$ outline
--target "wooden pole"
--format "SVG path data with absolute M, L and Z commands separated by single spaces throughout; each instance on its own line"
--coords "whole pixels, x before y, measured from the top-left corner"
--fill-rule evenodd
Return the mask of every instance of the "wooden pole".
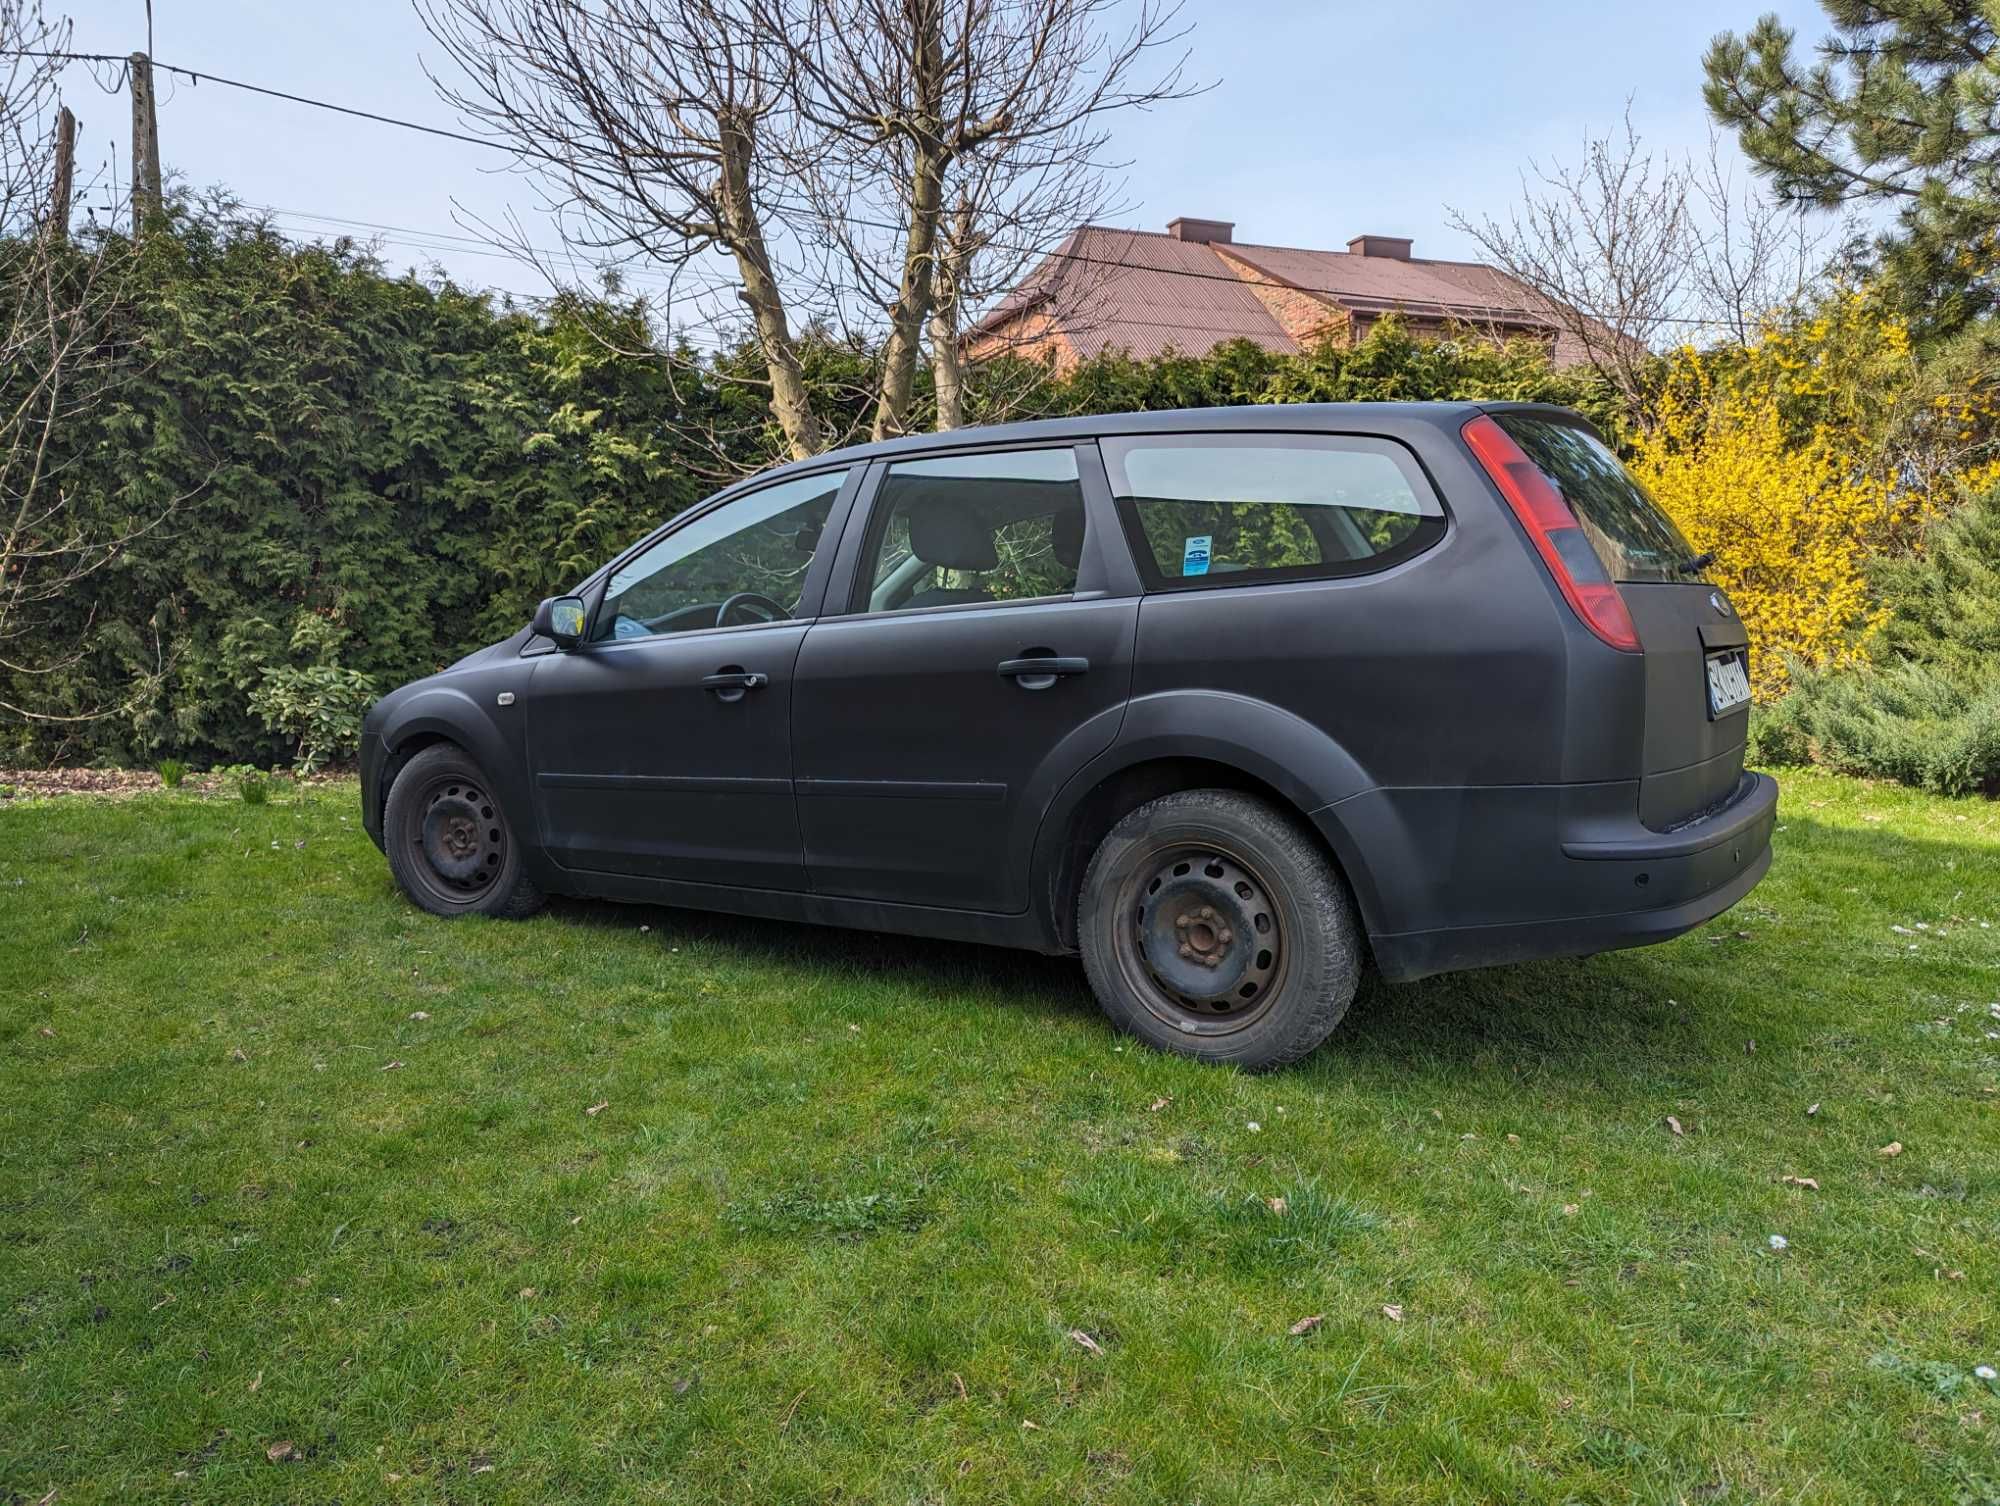
M 66 238 L 70 226 L 74 170 L 74 158 L 77 121 L 70 109 L 64 105 L 59 111 L 55 147 L 55 161 L 49 215 L 49 223 L 54 235 Z
M 133 221 L 135 234 L 162 211 L 163 205 L 157 122 L 151 60 L 145 52 L 133 52 L 129 58 L 132 113 Z

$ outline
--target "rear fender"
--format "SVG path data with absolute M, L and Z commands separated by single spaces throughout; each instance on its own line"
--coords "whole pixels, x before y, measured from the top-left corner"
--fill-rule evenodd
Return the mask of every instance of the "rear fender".
M 1094 791 L 1124 770 L 1159 760 L 1198 759 L 1235 769 L 1276 791 L 1329 842 L 1349 882 L 1366 925 L 1372 932 L 1383 909 L 1368 856 L 1338 814 L 1338 803 L 1375 787 L 1365 770 L 1322 729 L 1269 702 L 1212 690 L 1180 690 L 1131 699 L 1116 743 L 1069 779 L 1043 817 L 1037 842 L 1034 893 L 1048 894 L 1077 812 Z

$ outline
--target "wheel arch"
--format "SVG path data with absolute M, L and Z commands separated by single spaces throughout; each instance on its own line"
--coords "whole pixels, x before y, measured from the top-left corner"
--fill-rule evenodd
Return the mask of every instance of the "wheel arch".
M 518 835 L 531 847 L 537 846 L 535 813 L 527 788 L 521 755 L 472 696 L 456 686 L 427 685 L 392 705 L 377 732 L 384 750 L 383 769 L 375 794 L 377 820 L 381 819 L 397 774 L 422 749 L 440 744 L 453 744 L 475 760 L 499 793 Z
M 1195 692 L 1134 699 L 1117 742 L 1069 781 L 1044 819 L 1037 847 L 1035 893 L 1046 908 L 1045 922 L 1055 943 L 1064 951 L 1076 948 L 1076 912 L 1084 871 L 1103 836 L 1130 811 L 1161 795 L 1192 788 L 1224 788 L 1259 797 L 1297 817 L 1342 874 L 1359 908 L 1365 931 L 1374 932 L 1379 906 L 1366 857 L 1338 817 L 1337 802 L 1373 786 L 1360 766 L 1323 731 L 1268 703 L 1223 693 Z

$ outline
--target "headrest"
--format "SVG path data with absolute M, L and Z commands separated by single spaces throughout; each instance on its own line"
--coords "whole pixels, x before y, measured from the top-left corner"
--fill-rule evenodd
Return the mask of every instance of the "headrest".
M 1051 529 L 1051 550 L 1058 562 L 1072 569 L 1079 567 L 1085 531 L 1085 517 L 1081 507 L 1068 507 L 1054 514 Z
M 955 570 L 984 571 L 997 567 L 998 559 L 991 526 L 964 505 L 942 502 L 918 502 L 909 513 L 910 541 L 913 554 L 926 563 Z

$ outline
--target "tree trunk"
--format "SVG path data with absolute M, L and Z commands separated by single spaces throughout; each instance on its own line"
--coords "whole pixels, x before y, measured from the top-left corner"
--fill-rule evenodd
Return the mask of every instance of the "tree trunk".
M 961 202 L 955 214 L 952 237 L 938 257 L 933 307 L 929 325 L 936 399 L 936 429 L 942 432 L 964 426 L 964 371 L 959 347 L 963 277 L 971 252 L 969 241 L 972 227 L 969 204 Z
M 771 268 L 767 243 L 749 191 L 749 167 L 754 150 L 754 123 L 739 111 L 717 112 L 721 168 L 718 199 L 725 232 L 741 278 L 740 296 L 749 309 L 771 383 L 770 409 L 783 431 L 794 459 L 805 459 L 820 452 L 825 445 L 789 325 L 783 295 Z
M 932 304 L 943 182 L 943 155 L 928 147 L 920 147 L 915 159 L 903 272 L 885 346 L 882 386 L 873 427 L 873 437 L 879 441 L 905 433 L 922 333 Z

